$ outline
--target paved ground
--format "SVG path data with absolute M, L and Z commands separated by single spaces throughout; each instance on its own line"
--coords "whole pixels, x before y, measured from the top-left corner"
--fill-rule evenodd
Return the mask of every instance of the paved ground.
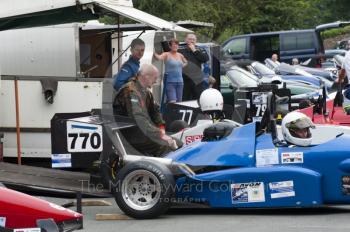
M 133 232 L 157 232 L 194 231 L 209 232 L 226 231 L 253 232 L 257 231 L 262 232 L 272 232 L 276 231 L 291 232 L 325 232 L 323 231 L 341 232 L 350 231 L 350 206 L 325 207 L 314 209 L 259 209 L 219 210 L 195 208 L 181 208 L 171 209 L 168 213 L 157 219 L 149 220 L 125 220 L 95 221 L 96 214 L 101 213 L 122 214 L 112 198 L 110 199 L 103 199 L 112 203 L 112 206 L 87 206 L 83 207 L 84 221 L 84 227 L 83 232 L 93 231 L 106 232 L 112 231 Z M 57 199 L 55 198 L 45 198 L 60 204 L 65 203 L 72 200 Z

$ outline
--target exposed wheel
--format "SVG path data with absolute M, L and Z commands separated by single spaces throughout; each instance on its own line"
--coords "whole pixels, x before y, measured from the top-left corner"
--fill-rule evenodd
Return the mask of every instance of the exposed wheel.
M 189 127 L 188 123 L 186 121 L 182 120 L 176 120 L 172 122 L 171 122 L 169 126 L 168 127 L 168 131 L 174 133 L 176 133 L 184 129 Z
M 115 194 L 115 198 L 118 205 L 123 212 L 132 217 L 139 219 L 145 219 L 154 218 L 166 212 L 170 205 L 173 194 L 173 187 L 175 184 L 173 176 L 169 169 L 163 165 L 144 161 L 131 163 L 121 169 L 117 176 L 117 186 Z

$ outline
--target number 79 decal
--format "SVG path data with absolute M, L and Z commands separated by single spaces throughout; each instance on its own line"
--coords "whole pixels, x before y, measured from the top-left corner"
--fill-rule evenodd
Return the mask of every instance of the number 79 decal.
M 102 132 L 102 125 L 95 125 L 70 121 L 67 121 L 67 148 L 68 152 L 98 152 L 102 151 L 103 147 Z
M 252 102 L 254 106 L 255 104 L 255 108 L 256 112 L 254 117 L 253 115 L 253 121 L 261 121 L 263 115 L 266 110 L 267 106 L 267 93 L 265 92 L 253 92 L 252 95 Z

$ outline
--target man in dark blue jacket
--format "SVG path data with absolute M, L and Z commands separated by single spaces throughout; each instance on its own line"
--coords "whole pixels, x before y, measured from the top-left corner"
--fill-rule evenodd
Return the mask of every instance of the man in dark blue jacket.
M 145 45 L 144 41 L 138 38 L 136 38 L 131 42 L 130 51 L 131 49 L 131 54 L 128 60 L 123 64 L 118 72 L 115 76 L 114 78 L 113 85 L 114 89 L 117 91 L 125 84 L 129 81 L 131 77 L 135 77 L 140 67 L 140 60 L 143 56 L 145 49 Z

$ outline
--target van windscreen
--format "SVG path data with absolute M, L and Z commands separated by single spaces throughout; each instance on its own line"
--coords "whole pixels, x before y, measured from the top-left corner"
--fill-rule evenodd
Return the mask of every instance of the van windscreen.
M 236 38 L 238 39 L 234 39 L 224 46 L 223 50 L 224 50 L 226 54 L 232 55 L 236 55 L 244 53 L 246 53 L 246 38 Z

